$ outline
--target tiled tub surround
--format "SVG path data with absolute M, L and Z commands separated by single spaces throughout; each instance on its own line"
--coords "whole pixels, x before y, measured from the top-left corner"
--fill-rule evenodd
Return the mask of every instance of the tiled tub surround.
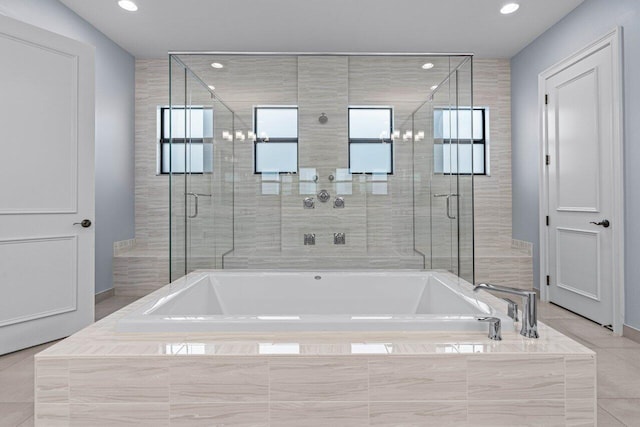
M 121 317 L 162 296 L 167 290 L 163 288 L 36 355 L 36 425 L 143 425 L 300 426 L 303 419 L 305 426 L 426 426 L 524 426 L 586 426 L 596 424 L 595 353 L 544 324 L 539 325 L 541 339 L 526 339 L 513 330 L 503 330 L 503 341 L 490 341 L 484 332 L 432 332 L 244 333 L 117 333 L 114 328 Z M 482 292 L 477 297 L 495 307 L 505 308 L 503 301 Z

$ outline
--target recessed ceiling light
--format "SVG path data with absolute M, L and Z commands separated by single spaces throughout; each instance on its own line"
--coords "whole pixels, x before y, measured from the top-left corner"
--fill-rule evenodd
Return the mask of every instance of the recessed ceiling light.
M 509 14 L 513 13 L 518 10 L 520 6 L 519 5 L 518 3 L 507 3 L 500 9 L 500 13 L 505 14 Z
M 132 12 L 138 11 L 138 7 L 133 1 L 129 0 L 118 0 L 118 5 L 123 9 Z
M 221 63 L 215 62 L 211 64 L 212 67 L 216 69 L 220 69 L 224 67 Z
M 434 90 L 438 88 L 438 85 L 434 85 L 429 89 Z
M 422 65 L 422 69 L 428 70 L 426 69 L 432 69 L 434 66 L 434 64 L 429 62 L 427 63 L 426 63 Z
M 208 85 L 208 88 L 211 90 L 215 90 L 215 86 L 213 85 Z

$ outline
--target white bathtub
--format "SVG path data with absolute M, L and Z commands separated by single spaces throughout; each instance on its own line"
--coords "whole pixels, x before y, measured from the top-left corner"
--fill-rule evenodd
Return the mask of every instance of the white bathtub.
M 118 320 L 117 330 L 121 332 L 250 332 L 307 331 L 487 331 L 487 324 L 478 321 L 476 317 L 491 316 L 501 318 L 504 330 L 513 330 L 513 322 L 491 296 L 474 294 L 469 283 L 449 273 L 425 271 L 396 271 L 372 272 L 342 271 L 300 272 L 285 271 L 217 270 L 194 272 L 158 291 L 159 297 Z

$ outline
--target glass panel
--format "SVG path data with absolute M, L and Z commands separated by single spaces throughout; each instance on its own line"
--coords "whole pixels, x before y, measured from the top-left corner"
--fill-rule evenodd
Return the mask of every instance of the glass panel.
M 432 269 L 432 208 L 431 181 L 433 174 L 434 134 L 432 129 L 434 121 L 433 103 L 427 102 L 412 114 L 412 128 L 414 136 L 423 131 L 426 137 L 422 140 L 413 140 L 413 200 L 414 234 L 414 251 L 423 256 L 425 269 Z M 437 162 L 434 164 L 442 164 Z
M 226 206 L 231 200 L 223 191 L 233 192 L 232 188 L 224 188 L 223 180 L 231 176 L 226 176 L 232 166 L 232 150 L 234 130 L 232 114 L 224 105 L 214 98 L 198 78 L 190 72 L 187 75 L 187 123 L 186 127 L 189 131 L 186 136 L 188 143 L 185 151 L 187 172 L 187 263 L 186 272 L 202 269 L 222 268 L 222 254 L 228 250 L 227 238 L 231 235 L 233 217 Z M 222 210 L 229 217 L 224 219 L 219 217 Z M 203 139 L 212 141 L 206 144 L 199 142 Z M 226 225 L 226 231 L 220 227 Z
M 297 172 L 298 143 L 270 143 L 256 143 L 256 172 L 293 172 Z
M 170 280 L 173 281 L 185 275 L 186 271 L 186 213 L 185 209 L 186 197 L 186 175 L 169 171 L 170 211 Z M 167 134 L 175 133 L 186 135 L 186 119 L 185 115 L 186 95 L 185 91 L 186 79 L 186 69 L 174 57 L 170 57 L 170 74 L 169 103 L 170 107 Z M 176 149 L 168 149 L 168 155 L 177 155 L 180 150 L 182 155 L 177 159 L 170 158 L 166 160 L 169 164 L 173 164 L 182 171 L 186 170 L 186 144 L 176 144 Z M 170 140 L 171 147 L 174 140 Z M 176 114 L 171 113 L 174 109 Z
M 445 82 L 440 84 L 431 101 L 432 108 L 430 112 L 432 116 L 434 142 L 441 142 L 432 147 L 434 167 L 434 174 L 429 177 L 431 225 L 430 233 L 431 243 L 431 267 L 435 269 L 445 269 L 457 274 L 458 268 L 458 216 L 457 212 L 458 200 L 457 174 L 446 171 L 457 171 L 457 153 L 458 147 L 457 140 L 449 138 L 456 132 L 452 128 L 451 112 L 457 111 L 457 84 L 455 70 Z M 442 143 L 443 138 L 446 143 Z
M 286 138 L 298 138 L 298 108 L 278 108 L 260 107 L 256 109 L 256 136 L 261 139 L 267 138 L 271 139 Z
M 457 199 L 458 205 L 458 275 L 469 282 L 474 283 L 474 220 L 473 216 L 474 188 L 474 174 L 458 175 L 458 195 Z M 467 108 L 473 108 L 472 58 L 468 58 L 466 62 L 459 67 L 457 71 L 458 91 L 457 95 L 459 104 Z M 471 160 L 477 173 L 484 173 L 485 158 L 484 160 L 484 144 L 473 144 L 472 156 Z M 478 137 L 482 128 L 481 117 L 478 121 L 476 110 L 474 110 L 473 130 L 474 140 Z M 459 147 L 469 147 L 470 139 L 464 139 L 461 134 Z
M 392 173 L 392 144 L 386 143 L 349 143 L 350 157 L 350 173 Z
M 387 108 L 349 108 L 349 139 L 387 139 L 391 138 L 390 132 L 391 128 L 391 109 Z
M 218 99 L 212 99 L 211 104 L 214 111 L 214 135 L 221 135 L 224 129 L 230 131 L 230 137 L 224 138 L 217 137 L 214 141 L 213 147 L 214 151 L 213 156 L 204 158 L 212 158 L 214 163 L 213 172 L 210 176 L 212 181 L 213 215 L 206 220 L 213 223 L 212 236 L 208 236 L 209 243 L 213 248 L 215 263 L 210 266 L 220 269 L 224 267 L 224 257 L 233 251 L 234 243 L 234 212 L 233 207 L 235 194 L 234 177 L 236 140 L 234 138 L 236 126 L 235 114 Z M 250 151 L 253 144 L 245 142 L 239 142 Z

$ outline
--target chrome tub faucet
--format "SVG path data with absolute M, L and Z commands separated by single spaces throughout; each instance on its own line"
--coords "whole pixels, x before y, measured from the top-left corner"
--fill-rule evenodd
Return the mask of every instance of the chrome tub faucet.
M 523 297 L 522 324 L 520 334 L 528 338 L 540 338 L 537 329 L 537 308 L 536 293 L 533 291 L 528 291 L 485 283 L 481 283 L 477 285 L 472 289 L 476 292 L 482 289 L 489 291 L 493 291 L 517 295 Z
M 501 333 L 501 320 L 496 317 L 480 317 L 476 320 L 483 322 L 488 322 L 489 326 L 488 338 L 492 340 L 502 340 Z

